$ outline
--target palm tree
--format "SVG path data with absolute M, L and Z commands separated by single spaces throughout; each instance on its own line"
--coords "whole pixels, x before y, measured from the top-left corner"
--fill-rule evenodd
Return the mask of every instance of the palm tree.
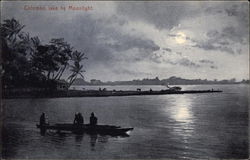
M 44 75 L 46 74 L 47 80 L 59 80 L 63 74 L 65 70 L 69 65 L 69 60 L 71 59 L 72 47 L 66 42 L 65 42 L 63 38 L 59 38 L 61 39 L 53 39 L 51 40 L 49 45 L 39 45 L 39 39 L 32 39 L 32 41 L 35 46 L 38 45 L 36 49 L 36 51 L 32 56 L 32 60 L 35 66 L 41 70 Z
M 55 46 L 57 57 L 56 55 L 55 59 L 59 67 L 59 70 L 55 74 L 53 73 L 52 79 L 57 80 L 59 80 L 63 74 L 63 73 L 68 66 L 69 65 L 68 61 L 70 60 L 73 48 L 65 41 L 64 40 L 63 38 L 58 38 L 60 39 L 52 39 L 50 42 L 51 45 Z
M 25 56 L 25 52 L 26 48 L 23 44 L 23 39 L 20 38 L 20 35 L 23 34 L 21 31 L 24 27 L 24 25 L 21 25 L 18 21 L 13 18 L 12 19 L 8 19 L 3 21 L 5 23 L 2 23 L 0 29 L 1 38 L 2 44 L 1 42 L 2 52 L 2 56 L 3 60 L 2 65 L 4 73 L 3 76 L 3 81 L 6 86 L 17 85 L 15 84 L 20 85 L 21 83 L 25 81 L 25 76 L 24 76 L 28 68 L 27 65 L 27 60 Z
M 4 22 L 1 26 L 1 36 L 2 36 L 13 42 L 15 42 L 17 37 L 17 36 L 20 32 L 25 26 L 20 24 L 18 21 L 13 18 L 11 19 L 4 20 Z
M 76 51 L 75 50 L 72 54 L 72 58 L 71 60 L 73 61 L 73 65 L 70 65 L 70 68 L 71 74 L 68 78 L 69 82 L 69 86 L 67 87 L 70 87 L 79 75 L 83 78 L 84 78 L 83 73 L 84 72 L 86 71 L 84 70 L 83 69 L 83 65 L 81 63 L 82 60 L 87 59 L 86 55 L 85 57 L 85 53 Z

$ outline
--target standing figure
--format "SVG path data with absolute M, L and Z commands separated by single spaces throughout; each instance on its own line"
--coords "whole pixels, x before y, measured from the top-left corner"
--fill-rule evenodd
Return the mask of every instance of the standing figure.
M 92 111 L 90 118 L 90 125 L 97 125 L 97 119 L 98 121 L 97 116 L 96 118 L 93 112 Z

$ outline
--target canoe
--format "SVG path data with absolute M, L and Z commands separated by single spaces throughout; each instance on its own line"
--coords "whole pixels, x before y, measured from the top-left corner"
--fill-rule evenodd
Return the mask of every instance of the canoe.
M 84 133 L 95 134 L 116 135 L 128 134 L 127 133 L 128 131 L 132 131 L 134 129 L 132 128 L 121 128 L 120 126 L 106 125 L 94 125 L 94 126 L 87 124 L 78 125 L 80 124 L 61 123 L 60 123 L 52 125 L 48 124 L 41 125 L 37 124 L 36 126 L 40 129 L 40 131 L 45 133 L 47 129 L 48 130 L 54 130 L 59 132 L 62 131 L 70 131 L 74 133 L 78 133 L 80 134 Z

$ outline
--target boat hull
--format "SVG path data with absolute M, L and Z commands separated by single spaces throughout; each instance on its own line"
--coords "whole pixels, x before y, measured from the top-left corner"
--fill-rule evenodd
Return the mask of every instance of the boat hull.
M 54 130 L 59 132 L 64 131 L 69 131 L 78 134 L 88 133 L 91 134 L 97 134 L 114 135 L 120 135 L 127 134 L 127 132 L 133 130 L 133 128 L 121 128 L 120 126 L 102 125 L 94 125 L 94 126 L 87 124 L 83 125 L 69 124 L 59 124 L 51 125 L 47 124 L 43 125 L 38 125 L 37 123 L 37 128 L 39 128 L 41 132 L 45 133 L 47 129 L 48 130 Z

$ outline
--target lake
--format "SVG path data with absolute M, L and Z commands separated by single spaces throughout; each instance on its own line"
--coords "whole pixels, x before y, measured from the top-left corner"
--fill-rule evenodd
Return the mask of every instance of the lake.
M 62 98 L 26 99 L 12 99 L 4 100 L 5 112 L 3 134 L 3 150 L 2 154 L 3 158 L 10 159 L 40 158 L 47 159 L 157 159 L 161 158 L 176 159 L 205 158 L 221 158 L 226 159 L 230 158 L 234 159 L 238 158 L 247 159 L 248 157 L 248 97 L 249 85 L 188 85 L 181 86 L 183 90 L 190 89 L 198 90 L 205 89 L 219 89 L 224 91 L 221 93 L 214 93 L 171 95 L 123 96 L 125 97 L 96 97 Z M 52 132 L 48 132 L 45 136 L 41 136 L 39 131 L 35 126 L 42 112 L 47 114 L 50 123 L 65 122 L 73 122 L 75 113 L 80 112 L 83 114 L 85 123 L 89 123 L 89 117 L 91 112 L 95 112 L 99 124 L 105 124 L 118 125 L 124 127 L 134 127 L 134 130 L 129 133 L 129 137 L 117 137 L 98 135 L 87 135 L 89 134 L 77 135 L 71 133 L 59 134 Z M 103 88 L 121 90 L 135 90 L 140 87 L 143 91 L 151 89 L 156 90 L 165 89 L 164 86 L 101 86 Z M 77 89 L 98 89 L 100 86 L 73 86 Z

